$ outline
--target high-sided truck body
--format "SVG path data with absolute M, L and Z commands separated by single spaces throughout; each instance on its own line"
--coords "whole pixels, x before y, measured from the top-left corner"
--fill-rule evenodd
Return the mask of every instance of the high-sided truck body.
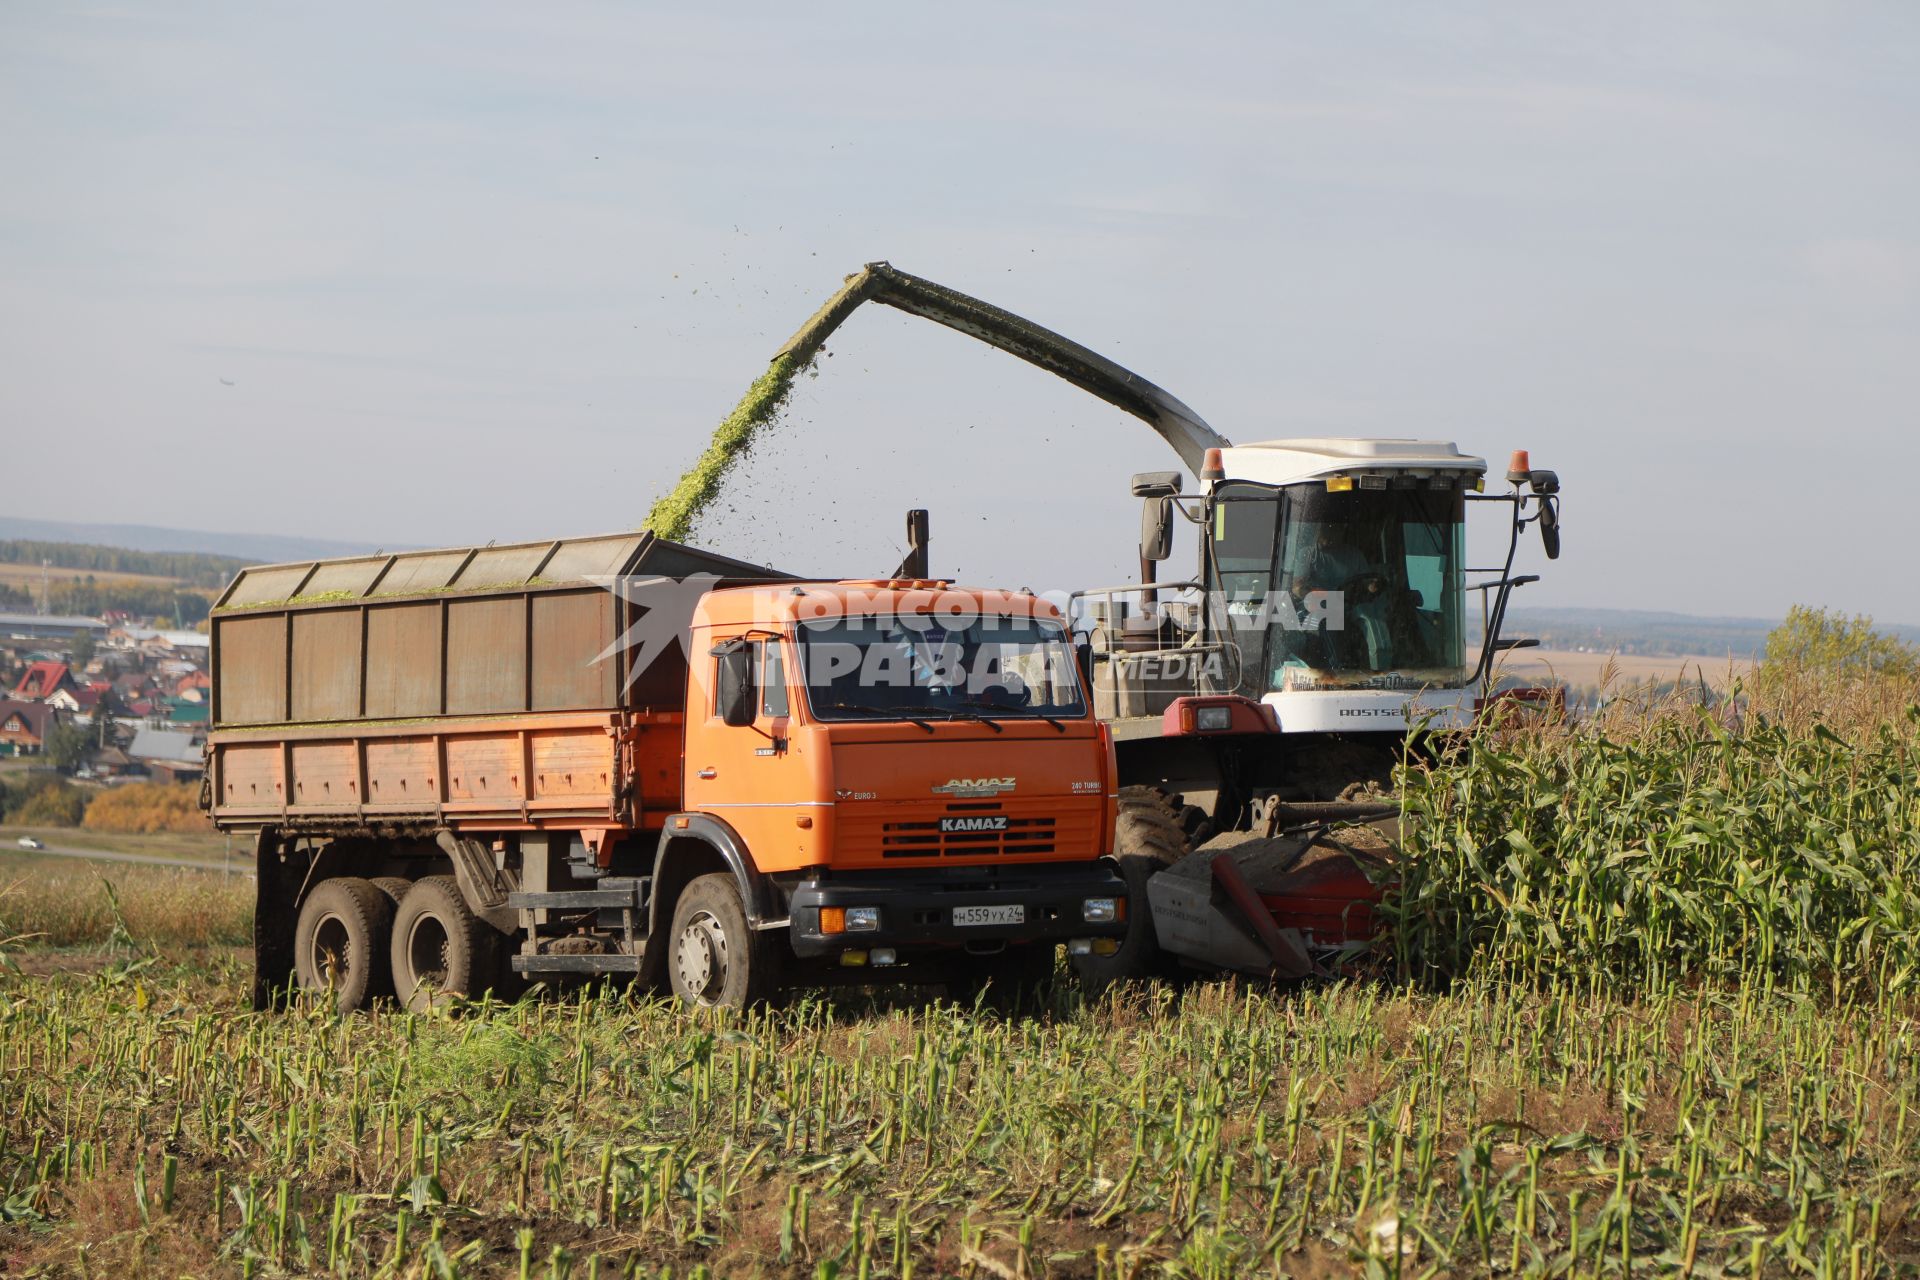
M 213 615 L 213 713 L 206 798 L 216 826 L 258 838 L 257 1003 L 292 985 L 331 990 L 349 1007 L 392 993 L 416 1006 L 530 977 L 631 973 L 699 1003 L 744 1004 L 788 985 L 851 980 L 1016 985 L 1050 973 L 1057 947 L 1108 952 L 1125 933 L 1125 887 L 1109 858 L 1116 794 L 1111 736 L 1097 719 L 1059 614 L 1035 597 L 921 581 L 805 582 L 640 533 L 514 546 L 419 552 L 246 569 L 224 593 Z

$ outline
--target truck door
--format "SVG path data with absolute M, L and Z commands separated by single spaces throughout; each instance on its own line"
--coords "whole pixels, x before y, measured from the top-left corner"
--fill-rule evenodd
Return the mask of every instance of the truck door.
M 764 872 L 799 867 L 823 860 L 817 854 L 821 816 L 832 798 L 814 795 L 809 773 L 788 737 L 791 709 L 785 643 L 775 636 L 747 637 L 754 683 L 755 718 L 751 724 L 729 725 L 721 718 L 716 702 L 719 678 L 708 679 L 699 733 L 689 734 L 685 767 L 687 808 L 711 813 L 725 820 L 745 841 L 757 866 Z M 718 656 L 703 659 L 718 664 Z

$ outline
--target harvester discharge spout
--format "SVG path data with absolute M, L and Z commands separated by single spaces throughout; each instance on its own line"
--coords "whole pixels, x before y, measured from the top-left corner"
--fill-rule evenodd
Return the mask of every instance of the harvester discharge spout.
M 1143 420 L 1166 440 L 1190 471 L 1199 475 L 1207 449 L 1228 447 L 1230 442 L 1181 401 L 1157 385 L 1072 340 L 996 306 L 877 261 L 856 272 L 775 355 L 775 361 L 789 359 L 797 368 L 813 358 L 829 335 L 864 301 L 881 303 L 948 327 L 1038 366 Z

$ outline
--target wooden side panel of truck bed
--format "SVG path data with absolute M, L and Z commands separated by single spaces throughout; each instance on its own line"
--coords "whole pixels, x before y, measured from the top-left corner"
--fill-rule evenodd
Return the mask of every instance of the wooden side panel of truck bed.
M 270 731 L 222 731 L 212 735 L 210 763 L 214 821 L 228 830 L 273 825 L 339 825 L 420 824 L 493 829 L 627 825 L 638 821 L 641 788 L 630 775 L 641 756 L 639 742 L 657 735 L 677 737 L 678 724 L 622 728 L 627 718 L 617 713 L 591 712 L 401 723 L 287 727 Z

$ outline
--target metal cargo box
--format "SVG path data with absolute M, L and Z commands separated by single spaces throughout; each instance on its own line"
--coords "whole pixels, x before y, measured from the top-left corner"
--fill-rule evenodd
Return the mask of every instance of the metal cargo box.
M 215 605 L 212 623 L 213 721 L 215 728 L 591 710 L 677 706 L 684 666 L 676 651 L 643 672 L 624 701 L 631 654 L 614 642 L 652 607 L 691 608 L 684 592 L 662 590 L 654 604 L 645 585 L 619 594 L 609 588 L 616 578 L 713 576 L 716 586 L 790 576 L 639 532 L 503 546 L 431 550 L 251 568 L 239 573 Z

